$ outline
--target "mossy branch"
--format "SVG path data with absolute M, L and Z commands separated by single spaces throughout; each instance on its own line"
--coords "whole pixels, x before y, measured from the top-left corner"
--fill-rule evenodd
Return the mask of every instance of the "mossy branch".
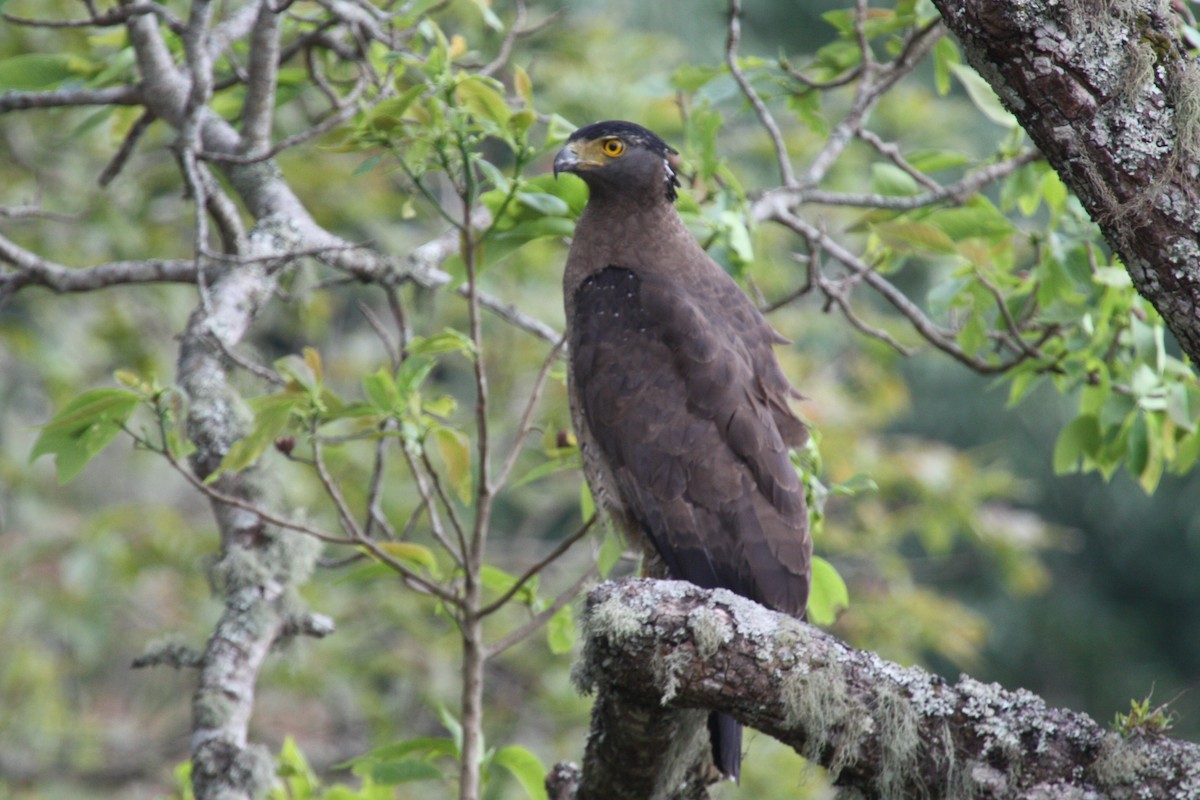
M 1200 786 L 1200 746 L 1154 735 L 1123 736 L 1102 727 L 1083 714 L 1049 707 L 1032 693 L 982 683 L 964 675 L 953 685 L 919 668 L 901 666 L 849 646 L 823 631 L 722 590 L 706 591 L 684 582 L 629 580 L 601 585 L 589 595 L 584 622 L 587 643 L 575 677 L 582 689 L 596 692 L 597 701 L 582 772 L 562 763 L 553 770 L 546 785 L 552 798 L 706 798 L 705 748 L 692 746 L 689 732 L 704 728 L 705 710 L 718 709 L 788 745 L 828 770 L 834 783 L 866 798 L 1088 797 L 1187 796 Z

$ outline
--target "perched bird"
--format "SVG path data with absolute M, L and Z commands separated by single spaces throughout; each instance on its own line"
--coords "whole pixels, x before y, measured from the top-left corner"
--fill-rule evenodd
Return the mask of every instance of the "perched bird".
M 679 154 L 654 133 L 628 121 L 605 121 L 575 130 L 555 159 L 553 171 L 578 174 L 589 188 L 589 201 L 576 226 L 564 273 L 564 298 L 569 334 L 569 399 L 587 479 L 599 504 L 629 540 L 643 549 L 646 574 L 686 580 L 704 588 L 725 588 L 776 610 L 803 618 L 809 591 L 811 552 L 803 487 L 789 457 L 789 448 L 803 447 L 808 431 L 788 404 L 798 394 L 783 374 L 772 347 L 786 343 L 721 267 L 700 247 L 675 210 Z M 716 712 L 709 718 L 714 763 L 724 776 L 739 778 L 742 726 Z

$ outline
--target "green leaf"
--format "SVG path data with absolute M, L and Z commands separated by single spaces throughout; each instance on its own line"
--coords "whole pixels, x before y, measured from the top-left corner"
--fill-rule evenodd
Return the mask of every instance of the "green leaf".
M 563 654 L 571 651 L 575 643 L 577 634 L 572 605 L 566 604 L 548 620 L 546 632 L 548 648 L 555 654 Z
M 605 521 L 603 525 L 603 533 L 596 557 L 596 564 L 601 577 L 607 577 L 623 555 L 625 550 L 624 543 L 620 535 Z
M 357 167 L 351 173 L 352 176 L 358 176 L 371 171 L 379 164 L 382 159 L 384 154 L 380 153 L 371 156 L 366 159 Z
M 499 205 L 508 194 L 511 187 L 511 181 L 497 166 L 486 159 L 480 157 L 472 160 L 483 174 L 489 184 L 495 188 L 494 196 L 498 201 L 494 203 L 490 201 L 493 193 L 489 192 L 483 199 L 493 213 L 498 209 Z
M 878 162 L 871 164 L 872 178 L 871 182 L 872 190 L 877 193 L 892 196 L 912 195 L 918 192 L 920 187 L 912 176 L 894 164 Z
M 525 102 L 527 109 L 532 109 L 534 105 L 533 87 L 532 82 L 526 70 L 519 65 L 515 65 L 512 70 L 512 74 L 514 88 L 517 93 Z
M 1040 384 L 1044 376 L 1034 371 L 1025 371 L 1015 375 L 1012 380 L 1005 408 L 1012 408 L 1019 404 L 1024 397 L 1033 389 Z
M 372 766 L 370 774 L 372 780 L 378 784 L 391 785 L 416 781 L 433 780 L 440 780 L 445 777 L 440 769 L 426 761 L 414 759 L 402 759 L 402 760 L 377 763 Z
M 546 800 L 547 796 L 545 788 L 546 769 L 538 757 L 527 749 L 516 745 L 509 745 L 497 751 L 492 762 L 508 770 L 521 785 L 530 800 Z
M 426 759 L 442 756 L 455 757 L 458 752 L 455 742 L 447 737 L 415 737 L 413 738 L 387 744 L 374 749 L 363 755 L 335 766 L 336 769 L 344 769 L 374 762 L 401 760 L 412 754 L 422 754 Z
M 988 327 L 986 322 L 980 314 L 971 312 L 955 338 L 963 351 L 968 354 L 975 354 L 988 344 Z
M 568 203 L 564 200 L 552 194 L 536 192 L 518 192 L 516 196 L 517 201 L 526 207 L 546 216 L 567 216 L 570 210 Z
M 398 560 L 405 561 L 418 566 L 423 567 L 436 576 L 438 572 L 437 562 L 432 550 L 418 543 L 399 541 L 381 541 L 376 545 L 379 549 Z
M 523 221 L 505 230 L 493 232 L 484 242 L 482 248 L 483 263 L 485 267 L 490 267 L 502 261 L 520 248 L 534 240 L 549 237 L 568 237 L 574 230 L 574 221 L 564 216 L 546 216 Z
M 986 198 L 979 197 L 973 199 L 968 205 L 956 208 L 939 209 L 928 216 L 925 221 L 935 225 L 954 241 L 978 237 L 995 240 L 1009 237 L 1014 231 L 1011 221 L 1006 217 Z
M 585 522 L 590 519 L 595 514 L 596 510 L 594 500 L 589 487 L 586 481 L 581 481 L 580 504 L 582 518 Z
M 417 392 L 436 364 L 433 358 L 414 353 L 410 350 L 410 357 L 404 360 L 396 374 L 395 381 L 402 402 L 406 402 L 410 396 Z
M 124 424 L 132 414 L 139 402 L 139 395 L 129 390 L 105 388 L 88 391 L 71 401 L 44 426 L 32 449 L 30 462 L 45 454 L 54 455 L 57 475 L 60 485 L 71 480 L 119 434 Z
M 567 470 L 581 468 L 581 458 L 577 450 L 563 456 L 550 459 L 533 468 L 512 484 L 512 488 L 516 488 L 551 474 Z
M 1095 415 L 1080 415 L 1064 428 L 1056 440 L 1053 457 L 1053 466 L 1055 473 L 1061 475 L 1077 471 L 1083 458 L 1091 456 L 1097 452 L 1102 442 L 1099 421 Z
M 446 729 L 450 734 L 455 748 L 455 757 L 462 753 L 463 731 L 462 725 L 445 706 L 439 704 L 437 708 L 439 718 Z
M 471 471 L 470 440 L 464 432 L 453 428 L 438 426 L 433 430 L 438 450 L 447 469 L 447 473 L 451 486 L 464 504 L 470 504 L 473 483 Z
M 285 430 L 292 412 L 302 401 L 302 396 L 294 392 L 282 392 L 256 399 L 250 403 L 255 412 L 255 419 L 250 431 L 232 445 L 216 470 L 206 477 L 206 483 L 212 483 L 222 474 L 228 472 L 239 472 L 254 464 Z
M 915 168 L 926 173 L 959 168 L 969 165 L 972 160 L 967 154 L 960 151 L 937 149 L 918 149 L 906 154 L 906 160 Z M 945 41 L 944 37 L 938 41 Z
M 950 37 L 944 35 L 935 44 L 933 49 L 936 91 L 941 96 L 945 96 L 949 93 L 951 86 L 950 80 L 951 69 L 960 63 L 960 57 L 957 47 Z
M 421 97 L 429 88 L 427 84 L 419 83 L 404 90 L 397 96 L 381 102 L 371 111 L 372 118 L 376 116 L 384 116 L 396 118 L 401 118 L 414 101 Z
M 410 355 L 417 356 L 431 356 L 452 353 L 459 353 L 474 361 L 475 351 L 475 346 L 470 337 L 458 330 L 446 327 L 442 332 L 429 337 L 413 337 L 408 346 L 407 350 Z
M 1186 385 L 1179 383 L 1173 383 L 1168 389 L 1166 409 L 1167 415 L 1176 426 L 1191 433 L 1196 430 L 1196 422 L 1190 411 L 1189 402 L 1189 396 Z
M 517 577 L 497 567 L 490 565 L 484 565 L 480 572 L 480 579 L 484 587 L 499 594 L 503 594 L 509 591 L 517 582 Z M 538 577 L 534 575 L 525 581 L 517 591 L 514 596 L 517 600 L 528 606 L 533 606 L 537 599 Z
M 277 760 L 276 774 L 286 782 L 289 797 L 312 797 L 319 786 L 319 780 L 292 736 L 286 736 Z
M 494 81 L 471 75 L 460 82 L 456 90 L 457 101 L 476 117 L 494 122 L 501 126 L 507 125 L 512 112 L 502 94 L 493 87 Z
M 474 4 L 479 11 L 485 24 L 491 29 L 495 31 L 503 30 L 504 26 L 502 20 L 491 10 L 491 0 L 473 0 Z
M 1132 281 L 1128 272 L 1122 267 L 1105 267 L 1096 267 L 1093 273 L 1093 279 L 1096 283 L 1101 285 L 1120 289 L 1124 289 L 1132 287 Z
M 832 564 L 818 556 L 812 556 L 812 582 L 807 609 L 809 620 L 818 625 L 830 625 L 835 621 L 839 611 L 849 607 L 848 590 L 844 581 Z
M 935 226 L 924 222 L 898 220 L 872 225 L 873 229 L 885 243 L 895 248 L 910 251 L 914 249 L 946 254 L 957 252 L 954 243 L 942 230 Z
M 1000 100 L 986 80 L 970 67 L 959 64 L 953 64 L 948 67 L 962 84 L 972 101 L 980 112 L 991 121 L 1007 129 L 1015 129 L 1018 124 L 1016 119 L 1003 105 Z
M 390 414 L 400 410 L 400 396 L 390 369 L 382 367 L 374 373 L 366 376 L 362 380 L 365 395 L 375 409 Z
M 687 93 L 691 93 L 697 91 L 716 77 L 724 72 L 724 67 L 718 67 L 707 65 L 699 65 L 685 64 L 674 71 L 671 75 L 670 80 L 672 88 Z
M 310 394 L 315 396 L 320 390 L 319 362 L 316 362 L 318 368 L 314 369 L 314 363 L 308 356 L 306 351 L 305 357 L 291 354 L 276 360 L 274 366 L 277 373 L 294 385 L 303 389 Z
M 73 55 L 44 53 L 28 53 L 0 60 L 0 91 L 15 90 L 39 90 L 52 88 L 69 79 L 87 77 L 100 71 L 102 66 Z
M 1055 213 L 1062 213 L 1068 196 L 1068 189 L 1054 170 L 1047 170 L 1042 179 L 1041 185 L 1043 198 L 1048 208 Z

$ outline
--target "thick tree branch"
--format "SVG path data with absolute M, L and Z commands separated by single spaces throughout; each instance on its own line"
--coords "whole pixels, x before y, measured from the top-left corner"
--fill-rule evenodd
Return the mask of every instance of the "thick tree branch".
M 1194 323 L 1200 303 L 1200 218 L 1195 178 L 1200 150 L 1200 71 L 1194 57 L 1184 56 L 1168 6 L 1155 0 L 1124 0 L 1107 3 L 1099 14 L 1091 3 L 1036 0 L 1020 3 L 998 3 L 987 0 L 934 0 L 948 27 L 962 43 L 967 61 L 985 77 L 1067 184 L 1074 191 L 1126 265 L 1136 288 L 1156 307 L 1192 361 L 1200 361 L 1200 327 Z
M 112 262 L 84 269 L 75 269 L 49 261 L 21 247 L 7 238 L 0 236 L 0 263 L 7 263 L 15 267 L 15 271 L 0 271 L 0 303 L 26 286 L 42 286 L 59 293 L 87 292 L 115 285 L 158 282 L 195 283 L 196 275 L 195 263 L 191 260 L 175 259 L 154 259 Z
M 963 676 L 953 685 L 916 667 L 904 667 L 852 648 L 826 633 L 722 590 L 706 591 L 684 582 L 631 580 L 600 585 L 589 595 L 584 622 L 587 643 L 576 675 L 581 686 L 598 694 L 582 775 L 560 764 L 547 780 L 551 798 L 701 798 L 695 782 L 654 783 L 666 771 L 681 776 L 697 774 L 685 760 L 696 752 L 679 747 L 680 728 L 691 731 L 704 720 L 693 709 L 719 709 L 776 738 L 828 769 L 834 782 L 867 798 L 1167 797 L 1192 795 L 1200 785 L 1200 746 L 1149 734 L 1124 737 L 1099 726 L 1084 714 L 1051 708 L 1030 692 L 1007 690 Z
M 263 747 L 247 743 L 258 672 L 276 640 L 288 634 L 288 622 L 304 614 L 297 606 L 296 587 L 308 578 L 320 544 L 307 538 L 289 535 L 242 505 L 212 502 L 221 538 L 221 555 L 211 571 L 214 587 L 224 602 L 224 611 L 202 657 L 192 707 L 192 778 L 197 798 L 255 798 L 264 792 L 272 773 L 272 757 Z M 245 434 L 237 393 L 230 382 L 223 351 L 232 349 L 243 339 L 274 290 L 279 267 L 261 260 L 220 270 L 190 319 L 179 344 L 178 381 L 188 400 L 188 434 L 197 449 L 191 459 L 195 470 L 202 477 L 214 472 L 234 442 Z M 269 502 L 272 487 L 256 467 L 240 473 L 222 473 L 214 485 L 220 492 L 249 503 Z M 267 219 L 258 225 L 248 241 L 252 255 L 265 256 L 288 251 L 287 220 Z

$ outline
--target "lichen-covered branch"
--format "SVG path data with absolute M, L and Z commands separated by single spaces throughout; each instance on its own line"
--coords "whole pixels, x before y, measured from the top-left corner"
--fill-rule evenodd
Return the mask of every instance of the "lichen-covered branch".
M 680 728 L 694 732 L 705 716 L 695 709 L 718 709 L 774 737 L 825 768 L 835 783 L 867 798 L 1194 797 L 1200 790 L 1200 746 L 1149 734 L 1125 737 L 1101 727 L 1084 714 L 1053 708 L 1027 690 L 1010 691 L 963 676 L 953 685 L 919 668 L 901 666 L 848 646 L 830 635 L 723 590 L 706 591 L 684 582 L 629 580 L 601 585 L 589 595 L 584 622 L 587 643 L 576 674 L 580 687 L 597 693 L 596 708 L 582 772 L 560 763 L 547 780 L 551 798 L 693 798 L 706 796 L 695 774 L 696 748 L 681 747 Z M 648 782 L 665 772 L 677 776 L 671 784 Z
M 1169 4 L 1155 0 L 1111 0 L 1103 3 L 1051 0 L 999 3 L 988 0 L 934 0 L 946 24 L 963 46 L 966 59 L 988 81 L 1067 184 L 1074 191 L 1126 265 L 1136 288 L 1156 307 L 1192 361 L 1200 360 L 1200 326 L 1196 325 L 1196 311 L 1200 303 L 1200 216 L 1197 212 L 1196 176 L 1200 157 L 1200 69 L 1194 56 L 1185 55 Z
M 315 540 L 286 533 L 244 507 L 213 501 L 213 508 L 221 538 L 221 551 L 209 574 L 225 608 L 200 660 L 198 683 L 193 697 L 192 778 L 197 798 L 255 798 L 264 793 L 272 774 L 273 760 L 264 747 L 249 745 L 247 736 L 259 670 L 276 640 L 303 630 L 290 622 L 305 615 L 296 590 L 314 567 L 319 545 Z M 223 353 L 240 343 L 275 288 L 276 264 L 258 262 L 224 269 L 211 284 L 204 302 L 196 307 L 181 338 L 177 379 L 188 400 L 188 432 L 197 449 L 191 458 L 196 472 L 204 477 L 215 470 L 233 443 L 246 433 Z M 242 500 L 269 503 L 270 484 L 256 468 L 234 474 L 224 473 L 215 482 L 219 491 Z M 253 255 L 289 250 L 290 242 L 266 221 L 249 236 Z

